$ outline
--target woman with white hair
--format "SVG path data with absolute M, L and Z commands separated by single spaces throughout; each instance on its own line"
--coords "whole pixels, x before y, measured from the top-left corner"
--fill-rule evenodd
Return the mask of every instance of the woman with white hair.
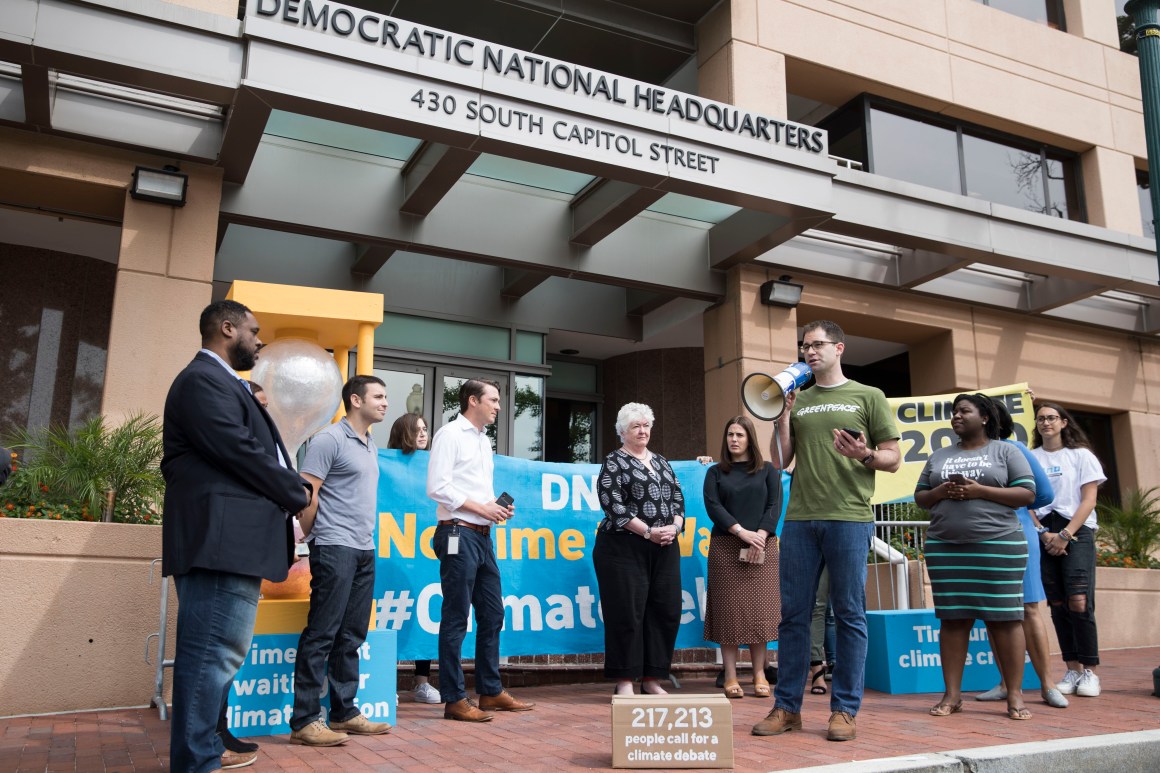
M 592 555 L 600 591 L 605 631 L 605 677 L 617 680 L 616 695 L 633 695 L 633 682 L 641 678 L 643 694 L 666 694 L 657 681 L 669 675 L 681 614 L 680 556 L 677 538 L 684 525 L 684 498 L 669 461 L 647 449 L 655 416 L 647 404 L 628 403 L 619 410 L 615 429 L 623 444 L 605 458 L 598 482 L 598 494 L 605 517 L 600 524 Z

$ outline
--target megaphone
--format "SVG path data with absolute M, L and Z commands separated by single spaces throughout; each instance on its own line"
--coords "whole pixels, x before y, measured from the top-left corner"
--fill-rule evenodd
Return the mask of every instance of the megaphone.
M 746 408 L 757 418 L 768 421 L 776 420 L 785 410 L 786 396 L 791 392 L 804 386 L 812 377 L 812 371 L 808 364 L 797 361 L 774 376 L 759 372 L 752 373 L 745 378 L 742 384 L 742 398 Z

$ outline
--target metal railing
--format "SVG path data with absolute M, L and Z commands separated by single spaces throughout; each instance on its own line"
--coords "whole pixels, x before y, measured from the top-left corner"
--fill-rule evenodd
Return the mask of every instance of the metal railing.
M 925 535 L 930 520 L 916 520 L 919 513 L 926 515 L 909 502 L 875 506 L 875 533 L 868 560 L 873 577 L 874 597 L 878 609 L 896 609 L 925 608 L 927 604 L 925 584 L 923 580 L 922 563 L 925 550 Z

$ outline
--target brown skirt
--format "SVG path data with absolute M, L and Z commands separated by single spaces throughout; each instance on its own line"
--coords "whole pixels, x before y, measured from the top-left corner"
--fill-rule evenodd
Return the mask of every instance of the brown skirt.
M 713 534 L 709 546 L 706 610 L 704 626 L 704 639 L 724 645 L 753 644 L 777 640 L 780 617 L 780 597 L 778 573 L 779 559 L 777 539 L 771 536 L 766 542 L 766 558 L 764 564 L 751 564 L 739 560 L 740 550 L 746 545 L 739 538 L 729 534 Z

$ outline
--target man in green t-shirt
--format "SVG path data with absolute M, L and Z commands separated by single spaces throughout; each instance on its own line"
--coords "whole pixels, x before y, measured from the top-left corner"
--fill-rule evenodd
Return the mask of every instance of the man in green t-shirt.
M 838 628 L 827 738 L 834 741 L 852 740 L 856 737 L 855 718 L 863 695 L 867 640 L 865 608 L 866 559 L 873 533 L 873 514 L 869 502 L 874 490 L 874 471 L 893 472 L 900 468 L 899 434 L 882 391 L 845 378 L 840 361 L 845 348 L 844 331 L 834 322 L 822 320 L 805 325 L 801 350 L 816 379 L 816 386 L 798 396 L 796 392 L 787 397 L 785 412 L 775 422 L 771 461 L 783 469 L 796 460 L 789 505 L 780 540 L 781 621 L 779 627 L 779 672 L 774 709 L 751 730 L 756 735 L 774 735 L 802 728 L 800 712 L 809 669 L 811 619 L 821 566 L 829 568 L 831 602 Z

